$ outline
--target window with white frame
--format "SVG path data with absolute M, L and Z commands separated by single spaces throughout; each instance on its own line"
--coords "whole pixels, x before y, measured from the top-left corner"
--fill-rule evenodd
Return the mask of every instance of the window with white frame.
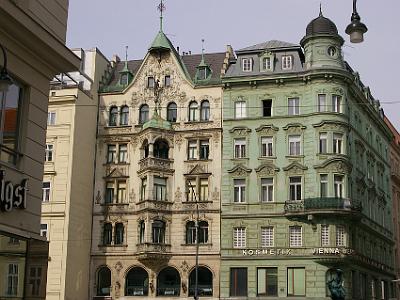
M 261 181 L 261 202 L 273 202 L 274 200 L 274 185 L 273 178 L 262 178 Z
M 319 112 L 323 112 L 327 111 L 327 103 L 326 94 L 319 94 L 318 97 L 318 110 Z
M 121 163 L 126 163 L 127 161 L 127 152 L 128 154 L 127 148 L 127 144 L 119 144 L 118 155 L 119 155 L 118 158 L 118 162 Z
M 330 245 L 330 240 L 329 225 L 323 224 L 321 226 L 321 245 L 322 247 L 326 247 Z
M 341 109 L 342 97 L 338 95 L 332 95 L 332 111 L 337 113 L 341 113 Z
M 195 101 L 191 101 L 189 104 L 189 113 L 188 120 L 192 122 L 194 121 L 198 121 L 198 103 Z
M 261 156 L 264 157 L 268 157 L 273 156 L 273 137 L 261 137 Z
M 301 247 L 302 245 L 302 227 L 300 226 L 289 226 L 289 247 Z
M 244 179 L 234 179 L 234 203 L 242 203 L 246 202 L 246 180 Z
M 146 200 L 146 196 L 147 182 L 147 177 L 143 177 L 144 178 L 141 178 L 140 195 L 140 200 L 142 201 Z
M 163 201 L 167 201 L 167 197 L 166 199 L 167 193 L 167 178 L 158 177 L 154 177 L 154 200 Z
M 48 125 L 55 125 L 56 121 L 56 112 L 52 111 L 48 112 L 47 126 Z
M 192 140 L 188 142 L 188 159 L 191 160 L 196 160 L 198 157 L 198 144 L 197 140 Z
M 251 72 L 253 67 L 253 59 L 251 58 L 243 58 L 242 61 L 242 68 L 243 72 Z
M 246 139 L 244 138 L 236 138 L 238 139 L 234 139 L 234 158 L 245 158 L 246 156 Z
M 298 115 L 300 114 L 300 105 L 299 107 L 300 102 L 298 101 L 300 101 L 298 97 L 294 97 L 296 98 L 288 98 L 288 114 L 289 116 Z
M 44 202 L 48 202 L 50 201 L 51 189 L 51 183 L 46 181 L 47 182 L 43 182 L 42 191 L 42 201 Z
M 126 181 L 118 181 L 117 184 L 117 197 L 116 199 L 117 203 L 122 203 L 126 202 Z
M 236 101 L 235 104 L 235 118 L 245 118 L 246 116 L 246 102 L 244 101 Z
M 188 160 L 196 160 L 198 159 L 203 160 L 207 160 L 209 157 L 209 141 L 208 139 L 206 140 L 189 140 L 188 143 L 188 148 L 187 152 L 188 156 Z
M 107 147 L 107 163 L 114 163 L 116 161 L 116 157 L 117 149 L 115 144 L 108 144 Z
M 7 284 L 7 296 L 17 296 L 18 292 L 18 287 L 19 281 L 18 283 L 19 271 L 19 265 L 15 263 L 12 263 L 8 264 Z
M 262 227 L 261 230 L 261 247 L 274 247 L 274 227 L 272 226 L 268 226 L 266 227 Z
M 53 160 L 53 155 L 54 145 L 52 144 L 46 144 L 45 153 L 45 162 L 52 162 Z
M 41 225 L 40 223 L 40 236 L 47 238 L 48 238 L 48 225 L 46 223 L 42 223 Z
M 334 175 L 334 187 L 335 197 L 339 198 L 343 198 L 344 196 L 344 189 L 343 185 L 344 177 L 343 175 Z
M 233 248 L 245 248 L 246 246 L 246 228 L 244 227 L 235 227 L 233 231 Z
M 107 182 L 106 185 L 105 202 L 105 204 L 110 204 L 114 202 L 114 198 L 115 184 L 114 182 Z
M 289 200 L 292 201 L 297 201 L 302 199 L 302 178 L 299 176 L 295 176 L 293 177 L 289 177 Z
M 327 197 L 328 195 L 328 175 L 326 174 L 320 174 L 320 197 Z
M 319 153 L 322 154 L 326 154 L 328 152 L 327 149 L 327 139 L 328 137 L 326 132 L 321 132 L 319 135 Z
M 187 201 L 208 201 L 209 195 L 209 187 L 208 178 L 194 177 L 192 178 L 187 178 L 186 181 Z
M 336 228 L 336 246 L 338 247 L 342 247 L 346 246 L 346 231 L 344 226 L 342 225 L 337 225 Z
M 262 60 L 262 69 L 263 71 L 267 71 L 272 70 L 272 58 L 270 57 L 263 57 Z
M 338 154 L 342 154 L 343 148 L 343 134 L 339 133 L 333 133 L 333 153 Z
M 38 296 L 40 295 L 42 279 L 42 267 L 37 266 L 35 267 L 30 267 L 29 273 L 29 277 L 28 281 L 30 286 L 32 287 L 31 290 L 31 295 L 34 296 Z
M 282 70 L 288 70 L 292 69 L 293 65 L 293 57 L 290 55 L 285 55 L 287 56 L 282 56 Z
M 301 136 L 299 135 L 290 135 L 289 137 L 288 135 L 289 149 L 289 154 L 290 156 L 294 156 L 301 155 Z

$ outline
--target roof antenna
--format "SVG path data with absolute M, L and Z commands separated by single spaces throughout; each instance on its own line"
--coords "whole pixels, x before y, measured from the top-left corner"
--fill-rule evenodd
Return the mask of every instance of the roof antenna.
M 163 0 L 160 0 L 160 3 L 157 8 L 160 13 L 160 32 L 164 31 L 163 30 L 163 13 L 166 9 L 166 7 L 163 2 Z
M 320 9 L 319 16 L 322 17 L 323 16 L 322 11 L 322 2 L 320 2 Z

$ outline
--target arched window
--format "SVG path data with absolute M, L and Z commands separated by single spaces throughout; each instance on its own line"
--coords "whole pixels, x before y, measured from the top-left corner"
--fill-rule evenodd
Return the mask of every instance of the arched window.
M 139 117 L 139 123 L 142 124 L 143 124 L 149 120 L 149 106 L 147 104 L 143 104 L 140 108 Z
M 167 107 L 167 121 L 172 122 L 176 122 L 177 118 L 177 107 L 176 103 L 172 102 L 173 103 L 169 103 Z
M 139 267 L 134 267 L 128 272 L 126 276 L 125 291 L 125 296 L 147 296 L 148 294 L 148 289 L 149 281 L 148 274 L 143 268 Z
M 180 295 L 180 291 L 181 281 L 179 273 L 175 268 L 169 267 L 167 267 L 161 271 L 160 272 L 157 277 L 157 296 L 178 296 Z
M 123 223 L 116 223 L 115 226 L 115 245 L 122 245 L 124 241 L 124 227 Z
M 160 220 L 155 220 L 152 224 L 152 242 L 158 244 L 165 244 L 165 222 L 164 222 Z
M 116 126 L 117 124 L 118 108 L 116 106 L 112 106 L 111 108 L 110 106 L 109 117 L 109 126 Z
M 104 223 L 103 230 L 103 245 L 110 245 L 112 241 L 112 224 L 110 223 Z
M 186 244 L 195 244 L 196 242 L 196 232 L 195 223 L 196 222 L 190 221 L 186 223 Z
M 213 294 L 213 277 L 212 273 L 208 268 L 204 267 L 199 267 L 198 270 L 198 295 L 201 296 L 212 296 Z M 193 296 L 194 295 L 195 287 L 195 273 L 196 271 L 197 270 L 193 269 L 190 274 L 189 279 L 189 296 Z
M 110 295 L 111 283 L 111 272 L 108 267 L 103 266 L 99 269 L 97 273 L 97 296 L 108 296 Z
M 199 243 L 202 244 L 208 243 L 208 222 L 206 221 L 200 221 L 199 224 Z
M 158 158 L 167 159 L 168 159 L 169 147 L 168 143 L 164 140 L 160 139 L 154 143 L 153 151 L 154 157 Z
M 147 140 L 146 139 L 143 143 L 142 147 L 143 153 L 142 151 L 143 155 L 143 158 L 147 158 L 149 155 L 149 145 Z
M 189 108 L 189 121 L 196 121 L 198 117 L 197 115 L 198 105 L 196 101 L 192 101 L 191 103 L 190 101 Z
M 210 105 L 208 100 L 203 100 L 201 104 L 200 113 L 201 111 L 201 121 L 208 121 L 210 118 Z
M 139 223 L 139 243 L 143 244 L 144 242 L 145 244 L 145 221 L 143 220 L 142 219 Z
M 120 124 L 121 126 L 126 125 L 128 125 L 129 113 L 129 107 L 125 105 L 126 106 L 122 106 L 120 112 Z

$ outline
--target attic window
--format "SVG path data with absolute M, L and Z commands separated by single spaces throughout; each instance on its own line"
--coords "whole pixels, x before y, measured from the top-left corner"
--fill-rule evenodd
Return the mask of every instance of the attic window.
M 293 57 L 290 55 L 286 55 L 288 56 L 282 56 L 282 70 L 288 70 L 292 69 L 293 61 Z
M 198 80 L 203 80 L 207 79 L 207 78 L 209 74 L 208 68 L 206 67 L 200 67 L 199 70 L 198 76 Z
M 122 74 L 120 80 L 120 84 L 123 85 L 127 85 L 128 83 L 128 74 Z
M 262 58 L 262 70 L 266 71 L 267 70 L 271 70 L 272 68 L 271 57 L 266 57 Z
M 171 79 L 170 75 L 166 75 L 164 78 L 164 85 L 165 87 L 169 87 L 171 84 Z
M 154 82 L 154 77 L 150 76 L 151 77 L 148 77 L 147 83 L 147 87 L 150 88 L 154 88 L 155 80 Z
M 251 72 L 252 70 L 253 65 L 253 61 L 252 58 L 243 58 L 242 61 L 242 68 L 243 72 Z

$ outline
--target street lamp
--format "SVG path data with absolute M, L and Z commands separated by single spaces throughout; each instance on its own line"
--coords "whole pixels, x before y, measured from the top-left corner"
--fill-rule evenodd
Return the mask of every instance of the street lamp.
M 357 0 L 353 0 L 353 12 L 351 18 L 351 23 L 347 26 L 346 31 L 345 29 L 346 34 L 350 35 L 350 41 L 353 43 L 359 43 L 363 42 L 364 39 L 362 35 L 368 31 L 366 25 L 361 22 L 361 18 L 357 12 L 356 4 Z
M 2 51 L 4 62 L 3 66 L 0 72 L 0 92 L 7 92 L 8 88 L 12 83 L 12 81 L 9 75 L 8 76 L 7 65 L 7 57 L 6 52 L 3 46 L 0 43 L 0 47 Z

